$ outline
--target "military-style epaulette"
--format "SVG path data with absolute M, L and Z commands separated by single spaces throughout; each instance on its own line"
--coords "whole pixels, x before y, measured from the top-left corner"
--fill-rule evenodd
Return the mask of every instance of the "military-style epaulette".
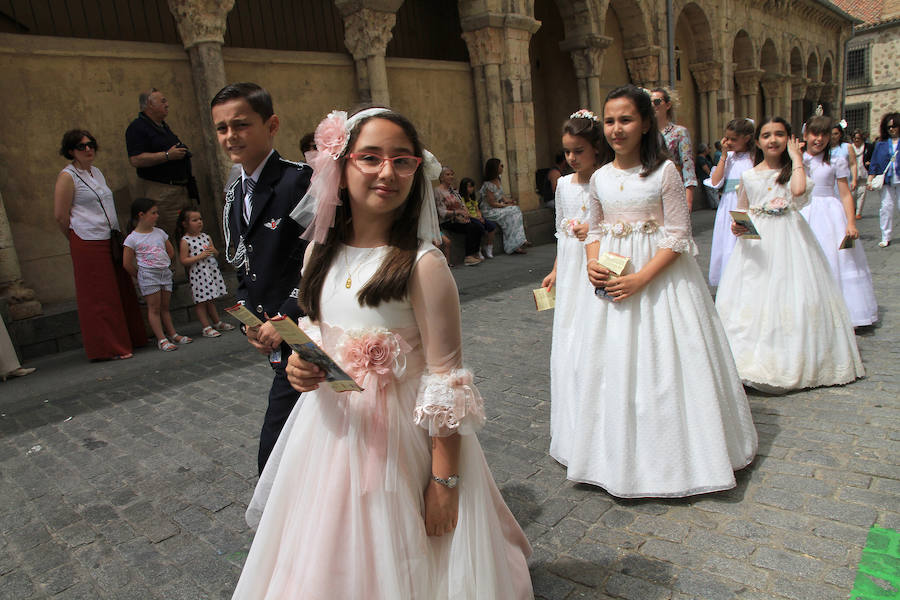
M 308 166 L 308 164 L 303 162 L 296 161 L 292 161 L 279 156 L 279 160 L 284 163 L 292 165 L 301 168 Z

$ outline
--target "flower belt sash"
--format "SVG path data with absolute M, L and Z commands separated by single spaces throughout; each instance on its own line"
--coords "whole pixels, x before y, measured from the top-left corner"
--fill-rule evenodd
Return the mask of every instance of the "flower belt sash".
M 617 238 L 624 238 L 637 233 L 647 235 L 656 233 L 661 227 L 658 221 L 654 219 L 640 221 L 618 221 L 614 223 L 604 222 L 600 223 L 597 228 L 600 235 L 610 235 Z
M 567 237 L 578 239 L 577 238 L 574 232 L 574 227 L 581 225 L 585 222 L 576 218 L 571 219 L 561 219 L 558 226 L 558 231 L 555 237 L 559 238 L 561 234 Z
M 783 198 L 777 197 L 766 202 L 760 205 L 752 206 L 747 209 L 749 213 L 756 216 L 781 216 L 786 214 L 793 209 L 793 208 L 790 202 Z
M 351 447 L 350 456 L 351 487 L 360 495 L 379 488 L 389 492 L 396 490 L 400 421 L 400 407 L 388 395 L 389 387 L 403 381 L 407 372 L 407 356 L 413 348 L 405 339 L 415 340 L 418 332 L 414 326 L 402 329 L 403 334 L 380 327 L 373 327 L 345 330 L 322 323 L 320 327 L 325 348 L 342 368 L 364 389 L 360 392 L 344 392 L 345 409 L 349 419 L 348 441 Z

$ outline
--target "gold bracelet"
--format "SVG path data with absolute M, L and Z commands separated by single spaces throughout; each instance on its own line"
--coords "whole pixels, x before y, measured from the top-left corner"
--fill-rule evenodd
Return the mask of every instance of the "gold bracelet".
M 802 166 L 798 166 L 800 167 L 794 167 L 792 170 L 792 172 L 797 170 L 801 170 L 806 169 Z

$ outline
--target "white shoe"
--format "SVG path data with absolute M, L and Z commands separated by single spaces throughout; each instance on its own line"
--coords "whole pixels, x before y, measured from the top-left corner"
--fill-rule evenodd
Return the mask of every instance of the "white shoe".
M 890 240 L 882 240 L 878 245 L 879 247 L 884 248 L 888 247 L 890 243 Z
M 487 259 L 491 259 L 494 258 L 493 251 L 492 247 L 488 246 L 484 246 L 486 247 L 483 247 L 483 254 Z

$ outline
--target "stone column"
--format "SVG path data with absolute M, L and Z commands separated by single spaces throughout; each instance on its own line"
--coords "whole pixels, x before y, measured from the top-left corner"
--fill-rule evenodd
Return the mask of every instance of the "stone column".
M 482 13 L 462 20 L 463 38 L 468 46 L 475 84 L 483 159 L 497 157 L 506 164 L 502 187 L 520 201 L 523 210 L 535 209 L 540 202 L 534 191 L 533 182 L 536 163 L 534 132 L 534 110 L 532 96 L 529 50 L 530 38 L 541 24 L 530 17 L 518 14 Z M 484 94 L 478 91 L 483 82 Z
M 747 69 L 735 72 L 735 78 L 738 88 L 738 92 L 741 97 L 742 112 L 745 113 L 739 116 L 751 118 L 758 121 L 760 116 L 756 114 L 756 101 L 758 97 L 758 90 L 761 78 L 765 72 L 760 69 Z
M 565 40 L 559 44 L 562 51 L 570 51 L 578 83 L 580 106 L 589 109 L 597 115 L 602 114 L 602 105 L 604 98 L 601 93 L 600 79 L 602 72 L 604 52 L 612 42 L 612 38 L 590 34 L 579 39 Z
M 42 314 L 42 306 L 36 298 L 33 290 L 25 286 L 22 276 L 20 265 L 2 195 L 0 195 L 0 297 L 8 301 L 10 320 L 19 320 Z
M 700 121 L 702 142 L 710 143 L 719 138 L 720 132 L 718 109 L 718 91 L 722 84 L 722 64 L 718 62 L 705 62 L 690 65 L 690 70 L 701 93 L 704 104 L 700 104 L 705 110 L 705 116 Z
M 803 120 L 803 102 L 806 96 L 807 85 L 809 81 L 807 78 L 801 75 L 796 75 L 791 78 L 791 107 L 790 120 L 792 127 L 797 128 L 799 123 Z
M 837 91 L 837 86 L 833 83 L 822 84 L 819 94 L 819 103 L 823 105 L 826 110 L 825 114 L 833 117 L 837 120 L 840 115 L 835 114 L 833 110 L 834 106 L 833 105 L 836 99 Z
M 500 27 L 483 27 L 476 30 L 462 32 L 462 36 L 467 45 L 472 69 L 475 91 L 482 162 L 493 156 L 506 163 L 506 136 L 503 127 L 504 123 L 502 95 L 499 66 L 503 59 L 503 33 Z
M 781 104 L 783 93 L 783 80 L 781 75 L 775 74 L 764 77 L 761 83 L 765 96 L 765 108 L 766 116 L 779 115 L 783 113 Z
M 658 46 L 647 46 L 624 51 L 624 56 L 631 81 L 635 85 L 647 88 L 657 87 L 660 83 L 659 68 L 659 60 L 663 49 Z
M 227 22 L 227 16 L 234 4 L 234 0 L 168 0 L 169 9 L 175 19 L 179 34 L 190 61 L 196 101 L 202 129 L 204 133 L 202 155 L 195 154 L 194 163 L 205 164 L 209 177 L 198 181 L 201 192 L 201 211 L 208 217 L 213 216 L 221 240 L 221 214 L 224 207 L 224 197 L 223 188 L 232 162 L 217 143 L 210 110 L 210 100 L 226 83 L 222 49 Z
M 335 0 L 335 4 L 343 16 L 346 46 L 354 58 L 357 78 L 358 99 L 362 102 L 369 102 L 379 105 L 390 106 L 390 98 L 385 61 L 386 48 L 392 37 L 392 30 L 396 22 L 396 13 L 403 0 Z

